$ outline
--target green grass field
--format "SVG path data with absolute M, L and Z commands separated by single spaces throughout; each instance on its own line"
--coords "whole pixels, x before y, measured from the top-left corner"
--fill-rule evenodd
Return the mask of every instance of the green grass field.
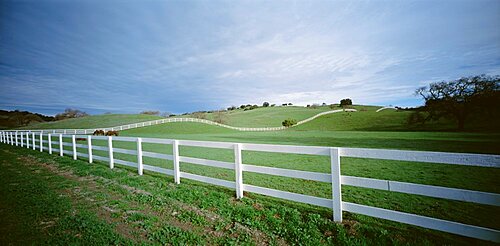
M 276 244 L 329 245 L 382 245 L 393 244 L 397 245 L 416 244 L 488 245 L 488 242 L 471 239 L 353 214 L 344 213 L 344 224 L 331 223 L 331 214 L 329 210 L 248 193 L 242 201 L 234 200 L 234 191 L 183 179 L 180 185 L 174 185 L 171 177 L 146 172 L 144 176 L 137 175 L 136 170 L 118 165 L 112 170 L 107 167 L 107 163 L 88 164 L 83 160 L 75 161 L 68 157 L 62 157 L 2 144 L 0 167 L 5 171 L 0 173 L 0 193 L 2 200 L 0 212 L 1 224 L 0 243 L 64 245 L 71 244 L 114 244 L 225 245 L 229 244 L 246 245 Z M 478 223 L 498 229 L 498 222 L 492 214 L 498 214 L 498 209 L 457 202 L 451 202 L 399 194 L 393 195 L 382 192 L 373 192 L 344 188 L 344 199 L 379 206 L 382 202 L 393 209 L 417 211 L 423 214 L 475 224 Z M 488 174 L 486 170 L 461 170 L 475 174 Z M 356 170 L 360 171 L 364 168 L 351 166 L 342 172 L 347 173 Z M 186 172 L 190 169 L 183 163 L 181 168 Z M 464 211 L 475 209 L 474 216 Z M 365 163 L 365 168 L 377 163 Z M 261 180 L 270 184 L 276 181 Z M 436 170 L 429 170 L 433 177 Z M 449 183 L 460 183 L 457 179 Z M 378 167 L 391 167 L 385 164 Z M 499 186 L 491 183 L 487 186 Z
M 233 142 L 345 147 L 383 148 L 395 149 L 500 154 L 500 134 L 493 132 L 487 133 L 475 132 L 439 132 L 440 129 L 450 129 L 451 124 L 437 122 L 413 132 L 405 123 L 407 113 L 390 110 L 375 113 L 373 108 L 358 108 L 358 112 L 327 115 L 305 124 L 282 131 L 270 132 L 241 132 L 219 127 L 196 123 L 171 123 L 122 131 L 119 136 L 129 136 Z M 469 167 L 464 166 L 352 158 L 342 158 L 342 175 L 346 175 L 398 181 L 500 193 L 500 171 L 493 168 Z M 449 220 L 496 229 L 500 229 L 500 222 L 495 215 L 500 214 L 498 207 L 382 191 L 353 187 L 343 186 L 343 200 L 373 206 Z M 362 230 L 341 239 L 334 236 L 334 241 L 327 241 L 331 232 L 320 231 L 323 235 L 319 243 L 334 242 L 344 244 L 366 243 L 371 244 L 403 244 L 407 243 L 428 244 L 457 244 L 486 243 L 447 234 L 358 215 L 346 213 L 347 222 L 335 231 L 342 233 L 349 232 L 352 223 Z M 328 157 L 288 154 L 284 154 L 243 151 L 243 163 L 249 164 L 327 173 L 331 171 Z M 252 173 L 244 173 L 244 183 L 326 198 L 331 198 L 331 186 L 324 183 Z M 316 213 L 321 221 L 330 221 L 331 211 L 317 207 L 287 202 L 258 195 L 249 195 L 255 201 L 272 205 L 282 205 L 303 212 L 305 217 Z M 232 162 L 234 161 L 232 150 L 180 146 L 180 155 L 185 156 Z M 230 170 L 208 167 L 181 162 L 181 171 L 227 180 L 234 180 L 234 172 Z M 276 228 L 262 226 L 261 221 L 245 217 L 247 225 L 266 232 L 271 238 L 275 236 L 293 244 L 297 238 L 308 237 L 300 233 L 291 238 L 275 232 Z M 171 154 L 173 146 L 145 143 L 142 150 L 160 153 Z M 145 164 L 172 169 L 172 162 L 148 157 L 144 157 Z M 135 143 L 117 142 L 113 146 L 128 149 L 136 149 Z M 136 162 L 136 157 L 131 155 L 115 153 L 115 158 Z M 214 189 L 233 195 L 233 191 L 201 184 L 208 189 Z M 231 212 L 225 211 L 228 220 L 237 220 Z M 106 157 L 108 152 L 95 150 L 94 154 Z M 94 140 L 92 144 L 106 146 L 106 142 Z M 294 222 L 284 222 L 280 226 L 291 227 Z M 317 244 L 318 242 L 305 240 L 306 244 Z M 217 203 L 210 203 L 218 210 Z M 78 149 L 85 153 L 87 149 Z
M 20 128 L 18 129 L 82 129 L 87 128 L 110 127 L 117 126 L 126 124 L 135 123 L 153 120 L 161 119 L 163 117 L 140 114 L 107 114 L 103 115 L 95 115 L 78 118 L 69 119 L 58 121 L 35 124 Z

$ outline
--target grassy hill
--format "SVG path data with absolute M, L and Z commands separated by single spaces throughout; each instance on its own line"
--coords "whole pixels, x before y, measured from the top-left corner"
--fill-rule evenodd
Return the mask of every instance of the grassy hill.
M 345 112 L 325 115 L 317 118 L 314 120 L 290 129 L 296 131 L 312 130 L 327 131 L 453 131 L 457 128 L 450 120 L 442 120 L 433 122 L 429 122 L 423 125 L 417 125 L 411 126 L 407 124 L 407 120 L 411 113 L 411 111 L 407 111 L 388 109 L 377 112 L 375 111 L 379 108 L 356 106 L 357 112 Z
M 162 119 L 162 117 L 142 114 L 106 114 L 104 115 L 95 115 L 78 118 L 74 118 L 65 120 L 35 124 L 20 128 L 21 129 L 77 129 L 90 128 L 105 127 L 109 127 L 127 124 L 134 123 L 142 122 L 151 120 Z
M 309 108 L 294 106 L 287 106 L 285 107 L 262 107 L 255 109 L 246 111 L 239 109 L 227 112 L 225 119 L 227 125 L 242 127 L 272 127 L 281 126 L 282 121 L 288 118 L 292 118 L 298 121 L 308 118 L 322 112 L 333 110 L 328 107 Z M 209 120 L 214 120 L 214 113 L 207 113 L 205 117 Z M 190 114 L 186 117 L 192 117 Z

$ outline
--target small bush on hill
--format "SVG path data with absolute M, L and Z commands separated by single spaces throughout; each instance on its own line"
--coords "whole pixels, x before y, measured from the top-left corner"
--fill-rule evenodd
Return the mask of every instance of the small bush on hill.
M 287 119 L 283 121 L 282 124 L 282 125 L 286 127 L 290 127 L 298 123 L 297 122 L 295 119 Z
M 270 105 L 269 102 L 264 102 L 263 105 L 263 107 L 268 107 Z

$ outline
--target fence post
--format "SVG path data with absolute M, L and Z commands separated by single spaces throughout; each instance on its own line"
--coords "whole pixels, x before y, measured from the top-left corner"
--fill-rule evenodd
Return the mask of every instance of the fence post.
M 331 166 L 331 173 L 332 189 L 333 211 L 333 218 L 335 222 L 342 222 L 342 206 L 341 187 L 341 183 L 340 160 L 340 148 L 330 148 Z
M 15 145 L 18 146 L 18 131 L 15 131 Z
M 26 132 L 26 146 L 29 150 L 30 147 L 29 140 L 29 132 Z
M 63 153 L 64 148 L 63 150 L 63 145 L 62 134 L 59 134 L 59 144 L 60 152 L 60 156 L 61 156 L 65 155 Z
M 40 152 L 43 152 L 43 132 L 40 132 Z
M 180 170 L 179 159 L 179 155 L 178 140 L 174 140 L 173 143 L 173 155 L 174 173 L 174 181 L 176 184 L 180 184 Z
M 142 138 L 137 138 L 137 153 L 138 169 L 138 173 L 139 175 L 143 175 L 143 166 L 142 149 Z
M 23 147 L 24 147 L 24 139 L 23 132 L 20 132 L 20 146 Z
M 36 143 L 35 132 L 33 132 L 32 135 L 32 145 L 33 143 L 32 149 L 35 150 L 36 148 Z
M 73 159 L 76 160 L 77 160 L 76 142 L 76 136 L 74 135 L 72 135 L 72 143 L 73 155 Z
M 109 159 L 109 166 L 112 170 L 114 167 L 113 150 L 112 141 L 112 136 L 108 136 L 108 143 Z
M 88 157 L 89 163 L 93 163 L 92 145 L 92 140 L 91 135 L 89 135 L 87 136 L 88 150 Z
M 239 199 L 243 198 L 243 178 L 242 165 L 241 144 L 237 143 L 234 146 L 235 167 L 235 178 L 236 178 L 235 182 L 236 186 L 236 195 L 237 199 Z
M 51 135 L 49 132 L 48 137 L 48 148 L 49 154 L 52 154 L 52 144 Z

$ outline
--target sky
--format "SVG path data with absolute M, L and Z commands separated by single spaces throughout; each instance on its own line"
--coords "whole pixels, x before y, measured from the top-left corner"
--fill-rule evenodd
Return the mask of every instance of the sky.
M 471 0 L 467 1 L 291 1 L 278 0 L 262 1 L 78 1 L 0 1 L 0 108 L 26 110 L 52 115 L 71 107 L 93 114 L 106 113 L 136 113 L 147 110 L 177 113 L 225 108 L 232 105 L 261 104 L 265 101 L 278 104 L 291 102 L 295 105 L 318 103 L 337 103 L 343 98 L 351 98 L 355 104 L 410 106 L 423 105 L 423 100 L 414 94 L 415 89 L 433 82 L 480 74 L 500 75 L 500 1 Z

